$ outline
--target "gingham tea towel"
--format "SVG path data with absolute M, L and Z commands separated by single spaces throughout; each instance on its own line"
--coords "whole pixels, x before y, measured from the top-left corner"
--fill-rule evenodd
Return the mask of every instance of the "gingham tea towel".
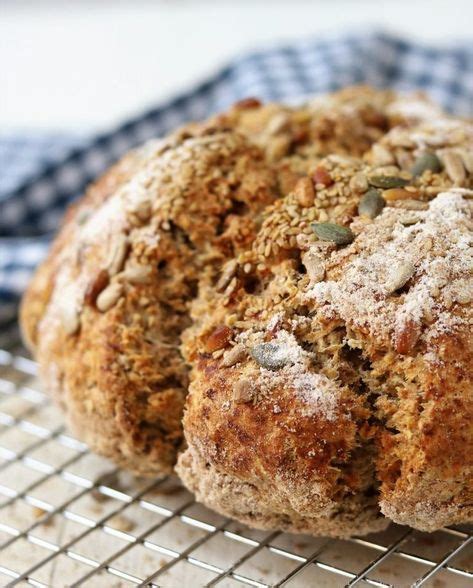
M 162 135 L 187 120 L 203 118 L 216 111 L 226 108 L 233 102 L 247 96 L 258 96 L 265 100 L 281 100 L 330 91 L 352 84 L 363 83 L 405 91 L 422 90 L 452 112 L 467 116 L 473 116 L 473 42 L 446 48 L 425 47 L 384 34 L 364 34 L 321 40 L 307 39 L 288 45 L 248 54 L 237 59 L 214 76 L 190 91 L 124 124 L 113 131 L 91 138 L 60 136 L 0 136 L 0 325 L 14 321 L 18 300 L 34 267 L 44 256 L 52 233 L 57 227 L 66 205 L 83 191 L 86 185 L 126 151 L 149 138 Z

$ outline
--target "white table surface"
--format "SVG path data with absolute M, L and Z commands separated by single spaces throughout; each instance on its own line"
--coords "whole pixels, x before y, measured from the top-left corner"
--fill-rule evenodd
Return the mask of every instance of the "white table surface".
M 263 1 L 205 1 L 199 0 L 163 1 L 77 0 L 73 1 L 45 0 L 0 0 L 0 131 L 17 129 L 91 132 L 111 126 L 203 78 L 237 53 L 274 42 L 310 35 L 325 35 L 355 29 L 363 30 L 376 26 L 427 42 L 444 43 L 472 38 L 473 2 L 469 0 L 404 0 L 382 2 L 373 0 Z

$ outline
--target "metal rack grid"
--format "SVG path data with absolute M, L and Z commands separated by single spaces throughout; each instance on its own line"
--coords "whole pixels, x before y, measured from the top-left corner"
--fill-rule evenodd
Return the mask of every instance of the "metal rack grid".
M 392 524 L 386 532 L 342 541 L 252 530 L 209 511 L 197 503 L 175 478 L 169 477 L 151 481 L 133 478 L 88 451 L 86 446 L 64 431 L 61 415 L 41 390 L 36 379 L 36 365 L 22 354 L 0 349 L 0 586 L 91 586 L 95 587 L 156 586 L 255 586 L 319 587 L 358 586 L 421 586 L 462 588 L 473 584 L 473 529 L 466 526 L 446 528 L 431 535 Z

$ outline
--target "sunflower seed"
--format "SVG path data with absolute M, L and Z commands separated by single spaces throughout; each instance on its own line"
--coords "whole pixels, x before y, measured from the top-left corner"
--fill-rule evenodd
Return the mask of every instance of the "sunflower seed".
M 368 178 L 369 184 L 377 188 L 387 189 L 392 188 L 400 188 L 409 185 L 409 180 L 400 177 L 394 176 L 384 176 L 380 175 L 378 176 L 372 176 Z
M 395 163 L 395 159 L 392 153 L 383 146 L 379 144 L 374 144 L 372 148 L 372 154 L 373 164 L 377 166 L 381 166 L 388 165 Z
M 95 305 L 96 300 L 99 294 L 108 286 L 109 280 L 109 275 L 107 270 L 102 269 L 96 274 L 89 284 L 86 290 L 84 300 L 85 303 L 91 306 Z
M 367 191 L 361 199 L 358 206 L 358 211 L 359 215 L 363 215 L 367 216 L 372 219 L 378 216 L 382 211 L 386 204 L 386 202 L 378 190 L 372 188 Z
M 246 356 L 247 352 L 245 347 L 241 344 L 237 344 L 229 350 L 225 352 L 222 362 L 223 367 L 230 367 L 241 361 Z
M 120 275 L 124 280 L 130 283 L 135 284 L 144 284 L 149 282 L 151 272 L 151 268 L 147 266 L 139 265 L 134 265 L 126 268 Z
M 453 151 L 448 150 L 444 152 L 441 156 L 448 176 L 453 181 L 455 185 L 461 186 L 464 182 L 466 178 L 466 172 L 463 163 L 462 159 L 459 154 Z
M 412 176 L 422 176 L 423 173 L 428 170 L 432 171 L 433 173 L 437 173 L 441 171 L 442 166 L 440 161 L 436 154 L 429 152 L 425 152 L 416 159 L 411 170 Z
M 127 237 L 122 233 L 118 233 L 115 237 L 112 242 L 108 259 L 107 263 L 107 267 L 110 277 L 120 272 L 123 267 L 129 249 L 129 245 Z
M 143 199 L 138 201 L 137 201 L 132 211 L 131 212 L 137 216 L 142 222 L 146 222 L 150 218 L 152 211 L 151 201 L 148 199 Z
M 462 159 L 464 166 L 469 173 L 473 175 L 473 151 L 466 149 L 464 149 L 460 151 L 460 155 Z
M 287 113 L 281 112 L 274 115 L 270 120 L 267 126 L 266 131 L 268 135 L 273 136 L 278 134 L 288 129 L 290 125 L 290 118 Z
M 383 191 L 383 197 L 386 202 L 397 200 L 414 199 L 412 198 L 416 196 L 416 192 L 409 191 L 403 188 L 393 188 Z
M 409 169 L 412 165 L 412 157 L 410 152 L 407 152 L 402 150 L 398 150 L 396 153 L 396 161 L 400 169 L 404 170 Z
M 403 287 L 412 276 L 415 270 L 415 266 L 410 262 L 401 263 L 401 264 L 394 268 L 385 287 L 388 294 L 391 294 Z
M 394 200 L 388 203 L 388 206 L 405 210 L 428 210 L 429 206 L 427 202 L 420 201 L 412 199 L 407 199 L 403 200 Z
M 238 281 L 236 276 L 234 276 L 223 292 L 224 295 L 228 297 L 234 292 L 238 285 Z
M 64 330 L 67 335 L 73 335 L 79 330 L 80 324 L 80 316 L 78 311 L 75 305 L 68 304 L 61 309 L 61 322 Z
M 325 222 L 323 223 L 313 223 L 311 226 L 314 232 L 318 238 L 324 241 L 330 241 L 335 243 L 338 245 L 346 245 L 352 242 L 355 236 L 350 229 L 334 223 Z
M 123 284 L 115 283 L 110 285 L 101 292 L 97 298 L 96 303 L 97 309 L 102 312 L 105 312 L 114 306 L 119 300 L 123 293 Z

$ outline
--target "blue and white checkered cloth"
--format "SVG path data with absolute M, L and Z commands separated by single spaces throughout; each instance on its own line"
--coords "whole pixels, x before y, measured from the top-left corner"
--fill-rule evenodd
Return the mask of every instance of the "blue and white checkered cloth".
M 197 87 L 107 133 L 91 138 L 52 135 L 46 136 L 0 136 L 0 324 L 14 320 L 18 300 L 35 265 L 43 258 L 52 234 L 56 229 L 67 204 L 83 192 L 86 185 L 129 149 L 152 137 L 161 136 L 185 121 L 204 118 L 212 113 L 226 108 L 233 102 L 247 96 L 258 96 L 265 100 L 282 100 L 335 90 L 347 85 L 363 83 L 405 91 L 423 90 L 450 111 L 467 116 L 473 116 L 473 42 L 446 48 L 428 48 L 383 34 L 363 34 L 323 40 L 311 39 L 242 56 Z

